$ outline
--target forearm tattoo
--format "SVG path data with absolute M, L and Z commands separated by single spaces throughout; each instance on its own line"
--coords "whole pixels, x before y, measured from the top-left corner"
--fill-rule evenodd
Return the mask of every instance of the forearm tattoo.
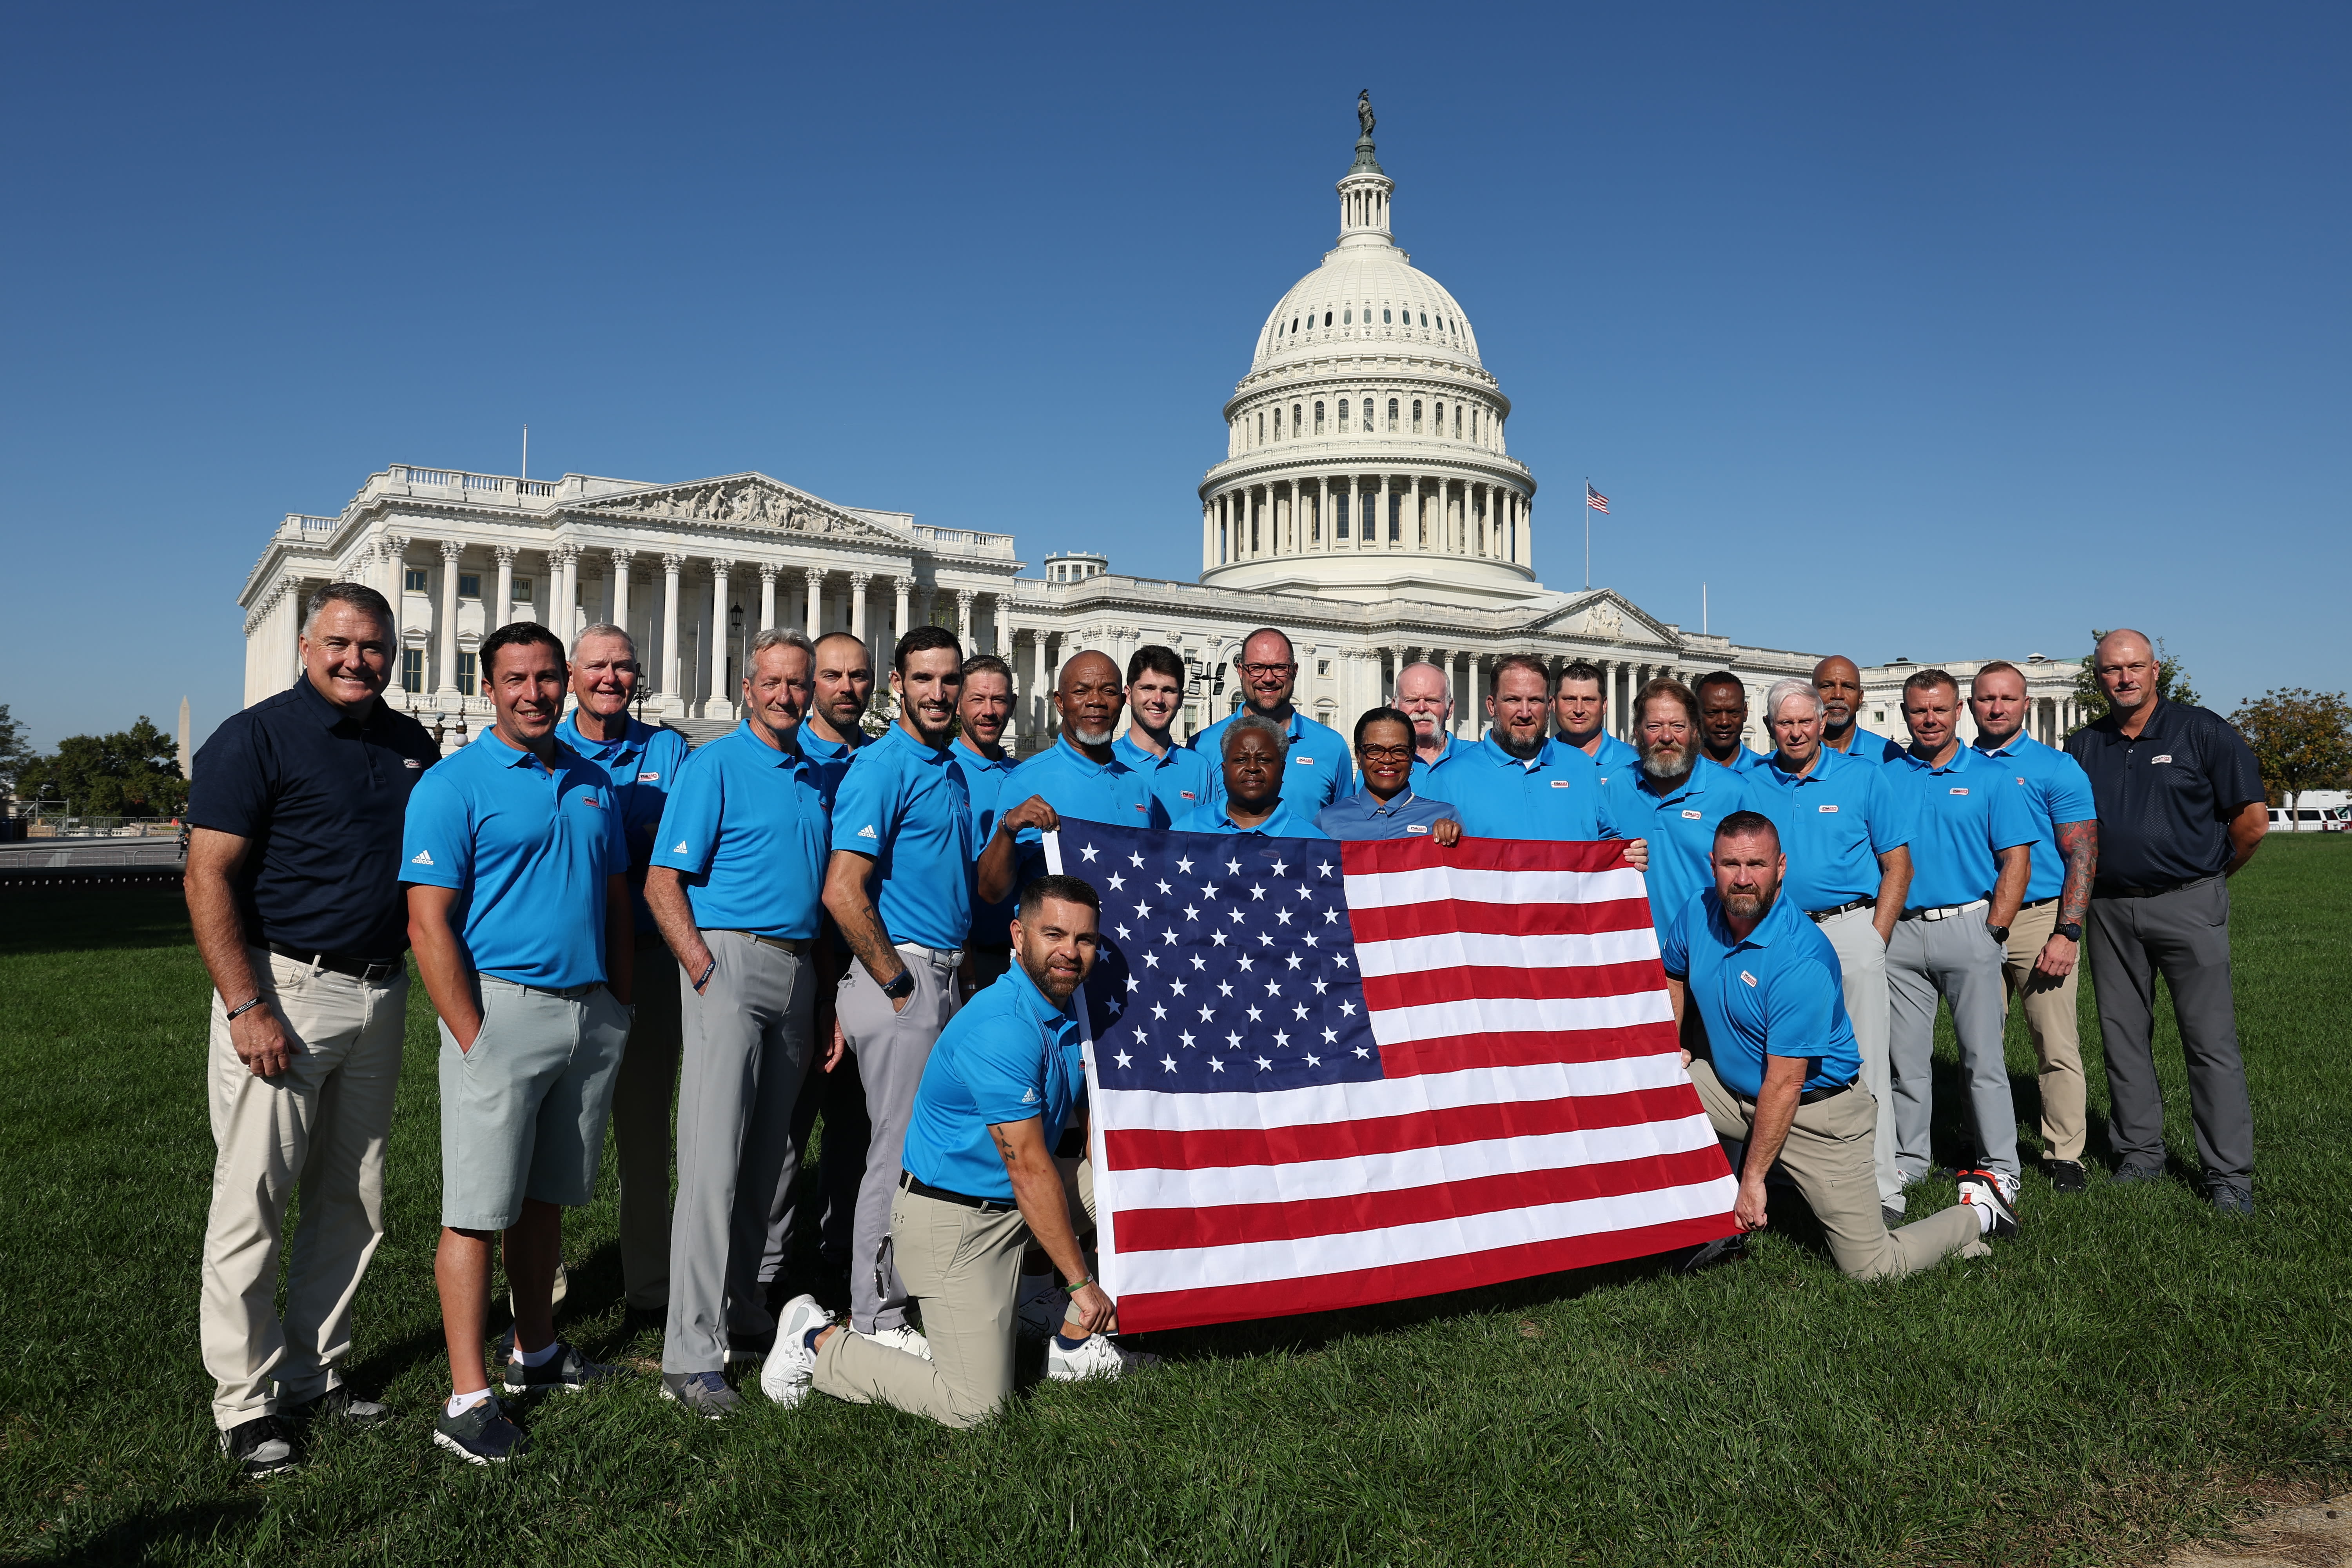
M 2056 837 L 2066 862 L 2066 873 L 2061 895 L 2058 922 L 2080 925 L 2085 918 L 2097 862 L 2097 824 L 2095 819 L 2057 825 Z

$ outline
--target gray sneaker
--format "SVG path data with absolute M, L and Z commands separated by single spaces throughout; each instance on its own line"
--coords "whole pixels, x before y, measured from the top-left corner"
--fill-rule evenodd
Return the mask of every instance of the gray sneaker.
M 662 1373 L 660 1394 L 663 1399 L 682 1404 L 690 1411 L 711 1420 L 719 1420 L 735 1412 L 743 1403 L 740 1394 L 728 1385 L 722 1373 L 714 1371 L 684 1373 Z
M 236 1465 L 242 1479 L 256 1479 L 293 1470 L 299 1466 L 290 1429 L 278 1416 L 262 1415 L 218 1434 L 222 1450 Z
M 506 1416 L 496 1396 L 482 1400 L 454 1418 L 447 1414 L 446 1403 L 437 1410 L 433 1441 L 473 1465 L 481 1466 L 505 1462 L 528 1451 L 528 1439 Z
M 622 1375 L 625 1370 L 618 1366 L 590 1362 L 567 1342 L 557 1342 L 557 1353 L 541 1365 L 530 1367 L 519 1360 L 509 1360 L 502 1368 L 505 1391 L 518 1394 L 550 1389 L 579 1391 L 592 1384 Z
M 393 1412 L 384 1404 L 355 1396 L 347 1386 L 339 1385 L 312 1400 L 288 1409 L 284 1414 L 289 1420 L 306 1425 L 323 1419 L 335 1424 L 357 1427 L 373 1426 L 391 1418 Z

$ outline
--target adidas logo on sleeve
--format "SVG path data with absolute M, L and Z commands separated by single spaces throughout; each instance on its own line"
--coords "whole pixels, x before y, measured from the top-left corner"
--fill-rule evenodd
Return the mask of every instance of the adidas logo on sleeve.
M 428 850 L 421 849 L 411 860 L 411 864 L 432 866 L 436 864 Z
M 867 825 L 860 828 L 856 837 L 864 839 L 877 839 L 877 836 L 873 825 Z

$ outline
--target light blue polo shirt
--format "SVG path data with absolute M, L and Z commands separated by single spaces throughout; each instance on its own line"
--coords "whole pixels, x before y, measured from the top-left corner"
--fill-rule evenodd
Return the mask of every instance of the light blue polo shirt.
M 1903 743 L 1866 730 L 1856 724 L 1848 749 L 1843 754 L 1861 760 L 1885 764 L 1907 753 L 1907 747 Z
M 2032 868 L 2025 898 L 2029 904 L 2057 897 L 2063 889 L 2066 863 L 2056 839 L 2056 825 L 2096 819 L 2097 810 L 2087 775 L 2073 757 L 2030 737 L 2021 730 L 1999 749 L 1979 748 L 1980 756 L 2005 763 L 2032 805 L 2039 832 L 2032 849 Z
M 895 724 L 879 739 L 856 751 L 835 795 L 832 847 L 872 857 L 876 864 L 869 880 L 876 908 L 890 941 L 945 950 L 961 949 L 969 932 L 974 896 L 975 854 L 971 809 L 963 771 L 954 761 L 955 747 L 937 751 L 912 737 L 901 724 Z
M 1639 764 L 1639 753 L 1632 744 L 1603 732 L 1594 752 L 1585 753 L 1596 765 L 1605 779 L 1619 772 L 1637 768 Z M 1584 751 L 1562 735 L 1555 734 L 1546 744 L 1566 750 Z
M 827 739 L 818 734 L 804 719 L 798 733 L 802 753 L 812 763 L 821 765 L 835 764 L 845 770 L 850 759 L 875 742 L 869 740 L 854 746 Z
M 1183 745 L 1171 745 L 1167 752 L 1156 755 L 1133 741 L 1129 733 L 1123 733 L 1113 742 L 1116 755 L 1142 776 L 1171 824 L 1211 797 L 1218 786 L 1220 769 L 1207 757 Z
M 1805 1091 L 1849 1085 L 1861 1071 L 1860 1055 L 1843 996 L 1842 968 L 1828 938 L 1785 896 L 1780 897 L 1746 939 L 1733 937 L 1712 885 L 1688 900 L 1661 933 L 1661 960 L 1666 974 L 1686 983 L 1689 1001 L 1698 1006 L 1706 1029 L 1709 1058 L 1718 1078 L 1734 1094 L 1753 1101 L 1761 1091 L 1766 1055 L 1806 1059 Z
M 400 881 L 460 890 L 458 931 L 478 973 L 542 989 L 562 989 L 604 982 L 607 878 L 627 874 L 629 858 L 621 816 L 604 771 L 558 742 L 552 768 L 489 731 L 424 773 L 407 800 Z
M 1323 839 L 1331 837 L 1287 801 L 1278 799 L 1275 810 L 1261 825 L 1245 828 L 1233 822 L 1227 812 L 1227 803 L 1222 800 L 1207 803 L 1198 807 L 1173 826 L 1180 831 L 1221 835 L 1257 835 L 1270 837 Z
M 1409 777 L 1409 784 L 1416 790 L 1444 788 L 1435 777 L 1442 769 L 1460 768 L 1463 760 L 1475 749 L 1475 743 L 1463 742 L 1457 737 L 1448 734 L 1434 763 L 1426 762 L 1416 752 Z
M 1039 1120 L 1046 1149 L 1055 1148 L 1070 1112 L 1086 1092 L 1076 1014 L 1054 1007 L 1017 963 L 971 998 L 946 1026 L 932 1047 L 912 1103 L 900 1155 L 903 1168 L 928 1185 L 1009 1205 L 1015 1198 L 1009 1173 L 988 1130 L 991 1126 Z
M 1996 850 L 2038 842 L 2040 835 L 2027 795 L 2014 784 L 2015 770 L 1961 744 L 1943 768 L 1933 768 L 1908 752 L 1885 766 L 1909 808 L 1913 830 L 1910 847 L 1915 872 L 1906 900 L 1909 908 L 1938 908 L 1968 903 L 1989 897 L 1998 878 Z
M 1534 759 L 1524 762 L 1506 752 L 1492 735 L 1474 745 L 1458 742 L 1445 759 L 1443 782 L 1432 781 L 1426 787 L 1443 790 L 1467 834 L 1487 838 L 1556 841 L 1591 841 L 1614 836 L 1603 826 L 1604 784 L 1598 764 L 1578 748 L 1544 745 Z M 1419 773 L 1412 779 L 1415 788 L 1425 787 Z
M 1694 742 L 1694 747 L 1696 760 L 1711 763 L 1742 776 L 1767 763 L 1769 756 L 1750 750 L 1743 744 L 1738 747 L 1733 761 L 1727 763 L 1717 763 L 1706 752 L 1703 743 Z
M 556 737 L 604 772 L 621 807 L 624 833 L 631 853 L 632 893 L 637 931 L 644 932 L 656 929 L 643 892 L 642 868 L 646 865 L 668 793 L 691 749 L 685 736 L 674 730 L 629 719 L 623 738 L 611 742 L 591 742 L 580 732 L 576 707 L 556 725 Z
M 808 939 L 816 935 L 829 843 L 830 770 L 821 770 L 796 751 L 771 748 L 747 723 L 693 752 L 673 785 L 651 863 L 680 871 L 696 925 L 704 930 L 740 930 L 774 938 Z
M 1882 881 L 1877 856 L 1908 844 L 1911 833 L 1907 799 L 1884 766 L 1821 746 L 1811 769 L 1801 776 L 1772 763 L 1743 775 L 1750 807 L 1772 819 L 1788 862 L 1782 894 L 1805 912 L 1827 910 L 1877 893 Z
M 1002 793 L 1005 783 L 1018 764 L 1012 756 L 992 759 L 975 751 L 960 736 L 950 747 L 950 754 L 962 773 L 971 807 L 975 852 L 984 852 L 1002 811 L 1018 804 L 1018 799 L 1006 799 Z M 1007 946 L 1004 935 L 1015 916 L 1018 901 L 1018 886 L 1001 901 L 975 909 L 971 924 L 975 945 L 992 948 Z
M 1604 820 L 1611 837 L 1647 840 L 1649 863 L 1645 877 L 1654 925 L 1663 942 L 1668 924 L 1696 893 L 1713 885 L 1711 853 L 1715 829 L 1724 817 L 1751 805 L 1747 777 L 1716 764 L 1696 763 L 1679 783 L 1661 795 L 1643 786 L 1645 775 L 1638 769 L 1611 775 L 1606 787 Z
M 1003 784 L 1001 798 L 1008 811 L 1033 796 L 1043 797 L 1057 814 L 1084 820 L 1139 828 L 1166 828 L 1170 824 L 1169 815 L 1152 792 L 1148 776 L 1115 754 L 1107 764 L 1089 758 L 1065 735 L 1050 749 L 1021 763 Z M 1020 831 L 1019 841 L 1024 845 L 1039 844 L 1043 836 L 1034 827 Z
M 1354 770 L 1350 750 L 1343 738 L 1336 731 L 1294 710 L 1285 731 L 1288 742 L 1282 794 L 1283 802 L 1309 816 L 1354 789 Z M 1197 732 L 1187 744 L 1210 764 L 1212 788 L 1220 799 L 1223 796 L 1222 736 L 1241 710 Z
M 1316 816 L 1317 826 L 1335 840 L 1381 840 L 1427 836 L 1437 822 L 1458 818 L 1451 804 L 1419 795 L 1408 786 L 1388 802 L 1381 802 L 1368 787 L 1323 808 Z

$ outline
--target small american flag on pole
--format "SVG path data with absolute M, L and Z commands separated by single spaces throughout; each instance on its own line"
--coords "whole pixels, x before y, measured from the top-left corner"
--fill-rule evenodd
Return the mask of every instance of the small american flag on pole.
M 1616 845 L 1465 839 L 1450 852 L 1423 840 L 1360 843 L 1150 832 L 1065 819 L 1048 843 L 1050 865 L 1090 881 L 1103 898 L 1104 944 L 1083 1011 L 1101 1273 L 1127 1330 L 1139 1331 L 1370 1304 L 1659 1253 L 1730 1235 L 1736 1184 L 1681 1061 L 1643 882 Z
M 1606 514 L 1610 511 L 1608 498 L 1594 489 L 1588 479 L 1587 486 L 1587 504 L 1590 509 Z

